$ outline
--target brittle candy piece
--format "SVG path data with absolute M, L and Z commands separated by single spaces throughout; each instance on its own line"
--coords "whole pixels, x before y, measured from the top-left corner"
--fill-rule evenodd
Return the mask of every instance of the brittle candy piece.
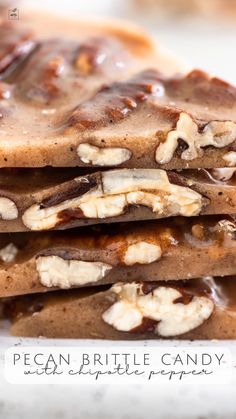
M 138 278 L 150 286 L 153 281 L 189 279 L 200 276 L 211 275 L 236 275 L 236 223 L 231 217 L 213 217 L 178 218 L 138 224 L 114 224 L 112 230 L 107 226 L 57 232 L 23 233 L 8 235 L 0 234 L 0 297 L 10 296 L 48 291 L 52 291 L 59 288 L 66 289 L 115 283 L 120 281 L 127 282 Z
M 174 283 L 170 282 L 146 284 L 138 281 L 127 283 L 120 282 L 110 288 L 106 287 L 92 288 L 76 291 L 58 292 L 30 297 L 26 296 L 7 301 L 3 310 L 6 316 L 12 318 L 11 334 L 19 336 L 88 339 L 103 339 L 124 340 L 168 338 L 189 339 L 235 339 L 236 311 L 236 284 L 235 277 L 215 278 L 207 278 L 191 280 L 186 283 L 179 281 Z

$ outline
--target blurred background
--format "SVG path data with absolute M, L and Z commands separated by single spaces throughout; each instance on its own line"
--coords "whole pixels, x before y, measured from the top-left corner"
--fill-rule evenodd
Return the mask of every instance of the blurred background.
M 77 16 L 85 16 L 126 18 L 142 25 L 151 33 L 162 47 L 178 57 L 185 63 L 193 67 L 199 67 L 236 84 L 236 0 L 41 0 L 37 3 L 30 0 L 10 3 L 10 7 L 17 7 L 44 8 L 55 13 Z

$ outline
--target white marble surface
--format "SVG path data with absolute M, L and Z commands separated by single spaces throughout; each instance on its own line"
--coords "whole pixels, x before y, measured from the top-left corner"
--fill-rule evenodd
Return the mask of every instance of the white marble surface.
M 28 344 L 37 345 L 46 344 L 41 340 L 35 340 L 8 338 L 3 330 L 0 339 L 0 418 L 7 419 L 140 419 L 193 419 L 213 418 L 232 419 L 236 417 L 236 344 L 232 342 L 211 342 L 211 345 L 227 345 L 231 350 L 234 362 L 232 376 L 227 385 L 216 384 L 212 386 L 200 386 L 171 383 L 167 385 L 154 388 L 142 385 L 126 386 L 97 385 L 83 386 L 55 386 L 51 385 L 19 386 L 7 384 L 4 379 L 2 370 L 4 353 L 5 349 L 13 345 L 24 345 Z M 236 24 L 221 24 L 196 21 L 169 21 L 162 22 L 154 16 L 151 22 L 130 8 L 127 0 L 79 0 L 75 1 L 41 0 L 40 6 L 60 13 L 81 16 L 87 15 L 125 17 L 143 24 L 156 38 L 162 45 L 181 57 L 186 62 L 193 66 L 203 68 L 236 84 L 236 61 L 235 56 Z M 198 345 L 198 343 L 159 341 L 149 343 L 139 342 L 138 345 L 175 346 Z M 86 344 L 82 341 L 58 341 L 49 342 L 54 345 L 72 345 L 80 346 Z M 20 7 L 37 7 L 36 2 L 25 0 Z M 111 342 L 99 342 L 100 345 L 116 345 Z M 90 345 L 98 345 L 94 340 Z M 202 341 L 201 345 L 210 344 Z

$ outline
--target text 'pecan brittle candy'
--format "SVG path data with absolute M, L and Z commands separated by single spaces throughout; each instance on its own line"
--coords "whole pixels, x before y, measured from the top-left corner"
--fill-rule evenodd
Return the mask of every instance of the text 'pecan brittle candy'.
M 127 24 L 69 21 L 59 18 L 39 15 L 33 19 L 25 16 L 17 23 L 0 21 L 0 294 L 2 300 L 2 315 L 12 320 L 11 332 L 16 335 L 53 337 L 127 339 L 182 337 L 192 339 L 209 338 L 235 338 L 236 212 L 236 154 L 235 87 L 199 70 L 187 72 L 159 51 L 142 31 Z

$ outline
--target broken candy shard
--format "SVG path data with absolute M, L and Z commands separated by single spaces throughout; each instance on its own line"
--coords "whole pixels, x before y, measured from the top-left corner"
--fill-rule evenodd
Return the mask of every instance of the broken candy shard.
M 102 87 L 98 93 L 93 98 L 86 102 L 81 104 L 73 113 L 68 122 L 69 125 L 82 129 L 93 129 L 117 123 L 120 120 L 128 116 L 133 111 L 137 109 L 139 105 L 148 100 L 149 96 L 154 96 L 161 97 L 164 93 L 164 87 L 160 80 L 160 76 L 158 72 L 154 70 L 146 70 L 125 82 L 118 82 L 111 85 Z

